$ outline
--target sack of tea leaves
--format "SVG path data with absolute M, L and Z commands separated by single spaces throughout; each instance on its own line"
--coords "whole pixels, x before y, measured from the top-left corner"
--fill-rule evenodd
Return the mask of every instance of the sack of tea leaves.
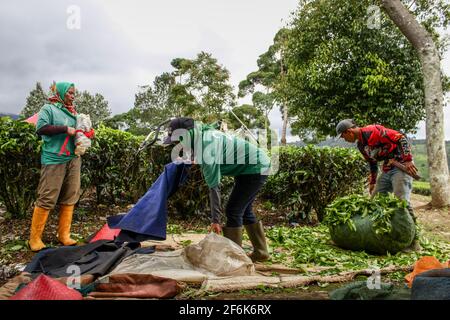
M 325 222 L 329 227 L 331 237 L 335 244 L 342 248 L 357 251 L 365 251 L 369 253 L 380 254 L 395 253 L 410 246 L 414 240 L 416 229 L 415 224 L 407 209 L 407 204 L 405 200 L 400 200 L 393 195 L 387 195 L 377 194 L 373 199 L 360 195 L 353 195 L 340 198 L 336 200 L 326 208 L 326 215 Z
M 93 133 L 92 125 L 91 120 L 89 115 L 85 114 L 78 114 L 77 117 L 76 133 L 75 140 L 76 147 L 75 154 L 79 156 L 84 155 L 87 149 L 91 147 L 91 141 Z

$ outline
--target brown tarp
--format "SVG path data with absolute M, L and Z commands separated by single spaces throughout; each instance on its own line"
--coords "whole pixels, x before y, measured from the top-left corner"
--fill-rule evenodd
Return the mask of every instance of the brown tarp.
M 5 285 L 0 288 L 0 300 L 6 300 L 8 299 L 15 294 L 15 291 L 19 285 L 23 284 L 27 284 L 31 282 L 32 281 L 31 274 L 27 273 L 22 273 L 8 281 Z
M 96 285 L 95 291 L 89 294 L 90 297 L 101 298 L 115 298 L 119 297 L 136 298 L 173 298 L 182 290 L 182 286 L 175 280 L 146 274 L 116 274 L 108 277 L 109 281 L 108 283 L 100 283 Z

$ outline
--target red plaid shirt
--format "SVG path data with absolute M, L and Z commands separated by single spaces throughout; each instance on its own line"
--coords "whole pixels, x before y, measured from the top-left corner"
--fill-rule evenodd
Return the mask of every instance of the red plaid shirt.
M 370 183 L 374 184 L 376 181 L 378 170 L 377 161 L 384 161 L 383 167 L 383 171 L 386 172 L 394 168 L 388 164 L 389 159 L 395 159 L 402 163 L 412 161 L 411 147 L 405 135 L 397 131 L 386 128 L 380 125 L 370 125 L 362 128 L 357 144 L 358 148 L 370 165 L 371 178 Z

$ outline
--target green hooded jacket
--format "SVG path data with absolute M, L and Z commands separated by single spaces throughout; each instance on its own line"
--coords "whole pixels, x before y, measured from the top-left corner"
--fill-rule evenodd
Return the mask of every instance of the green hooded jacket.
M 58 134 L 50 136 L 42 135 L 43 145 L 41 155 L 41 164 L 45 165 L 66 163 L 76 157 L 74 153 L 75 149 L 75 138 L 66 134 Z M 36 131 L 47 125 L 61 125 L 76 128 L 76 116 L 66 109 L 62 103 L 56 102 L 54 103 L 45 104 L 40 110 L 36 127 Z M 74 83 L 62 82 L 56 83 L 56 90 L 60 97 L 64 98 L 69 88 L 74 86 Z M 61 151 L 67 137 L 69 137 L 65 148 L 70 153 L 62 152 Z
M 211 189 L 217 187 L 220 183 L 222 176 L 236 176 L 250 174 L 268 174 L 270 167 L 270 159 L 265 151 L 257 146 L 243 139 L 217 130 L 212 126 L 196 122 L 194 128 L 189 130 L 189 139 L 182 139 L 181 143 L 185 150 L 194 150 L 194 156 L 195 162 L 201 167 L 202 173 L 206 182 Z

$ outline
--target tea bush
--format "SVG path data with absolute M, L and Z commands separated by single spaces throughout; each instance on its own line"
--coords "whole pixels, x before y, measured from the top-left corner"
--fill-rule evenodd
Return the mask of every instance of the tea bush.
M 358 151 L 349 148 L 323 147 L 308 146 L 304 147 L 287 146 L 274 150 L 279 155 L 279 169 L 277 173 L 269 177 L 262 193 L 263 197 L 272 201 L 275 205 L 303 218 L 308 218 L 314 208 L 320 222 L 323 218 L 325 207 L 338 197 L 363 190 L 368 173 L 367 164 Z
M 1 117 L 0 123 L 0 202 L 4 204 L 8 212 L 14 216 L 20 217 L 25 216 L 29 208 L 32 206 L 39 181 L 40 163 L 40 140 L 36 134 L 34 126 L 25 122 L 15 121 L 7 117 Z

